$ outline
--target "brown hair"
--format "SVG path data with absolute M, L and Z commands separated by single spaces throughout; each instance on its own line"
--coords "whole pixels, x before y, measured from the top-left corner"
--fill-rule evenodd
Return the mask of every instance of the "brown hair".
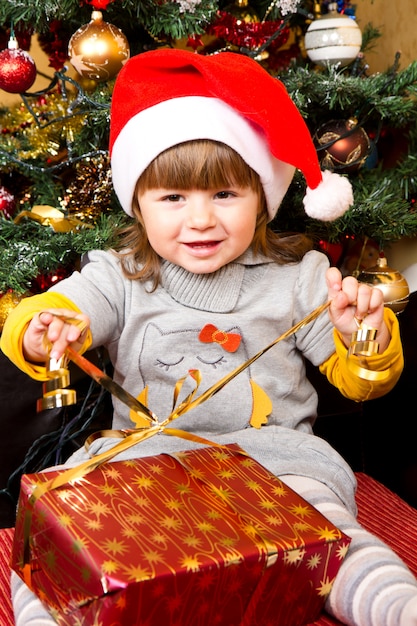
M 234 150 L 224 144 L 208 140 L 195 140 L 179 144 L 166 150 L 156 157 L 144 171 L 137 182 L 132 203 L 133 213 L 136 219 L 133 224 L 121 229 L 116 251 L 121 261 L 123 272 L 129 279 L 151 280 L 154 290 L 159 283 L 161 259 L 149 244 L 138 201 L 138 194 L 150 189 L 158 188 L 195 189 L 219 189 L 234 185 L 249 187 L 259 194 L 259 211 L 253 240 L 251 246 L 255 254 L 260 253 L 280 264 L 298 262 L 312 246 L 310 239 L 301 233 L 279 234 L 273 231 L 268 224 L 268 216 L 263 188 L 258 175 Z

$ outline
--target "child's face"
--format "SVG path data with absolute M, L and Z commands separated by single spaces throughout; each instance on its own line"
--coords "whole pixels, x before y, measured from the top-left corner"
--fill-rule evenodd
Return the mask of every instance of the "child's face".
M 239 257 L 250 245 L 254 235 L 259 204 L 258 194 L 250 188 L 231 187 L 226 189 L 210 190 L 150 189 L 138 195 L 138 201 L 150 244 L 161 257 L 194 273 L 200 274 L 211 273 Z

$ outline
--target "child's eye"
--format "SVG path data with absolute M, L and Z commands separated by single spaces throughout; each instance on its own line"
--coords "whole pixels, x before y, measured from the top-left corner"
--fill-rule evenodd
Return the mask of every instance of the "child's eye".
M 225 191 L 220 191 L 216 193 L 216 197 L 220 199 L 226 199 L 232 197 L 236 196 L 235 195 L 233 192 L 223 190 Z
M 164 196 L 163 200 L 171 202 L 178 202 L 183 197 L 179 194 L 170 194 L 166 196 Z

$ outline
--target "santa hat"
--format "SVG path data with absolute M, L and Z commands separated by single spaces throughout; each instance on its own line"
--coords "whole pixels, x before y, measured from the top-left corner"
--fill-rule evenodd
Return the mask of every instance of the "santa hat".
M 265 193 L 269 217 L 273 219 L 291 182 L 296 168 L 302 171 L 307 183 L 307 191 L 303 202 L 307 215 L 320 220 L 333 220 L 342 215 L 353 202 L 352 188 L 347 178 L 328 171 L 322 172 L 310 133 L 301 115 L 281 82 L 272 76 L 255 61 L 244 55 L 228 52 L 205 56 L 186 50 L 160 49 L 139 54 L 130 58 L 119 73 L 115 83 L 111 104 L 110 150 L 113 186 L 123 209 L 132 216 L 132 199 L 137 180 L 153 159 L 166 149 L 189 140 L 208 139 L 224 143 L 234 149 L 259 176 Z

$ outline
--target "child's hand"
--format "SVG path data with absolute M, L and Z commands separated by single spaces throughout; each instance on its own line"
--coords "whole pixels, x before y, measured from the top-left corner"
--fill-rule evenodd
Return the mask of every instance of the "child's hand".
M 350 344 L 352 333 L 358 330 L 358 326 L 361 322 L 377 330 L 377 340 L 380 346 L 380 352 L 384 351 L 389 344 L 390 336 L 383 317 L 384 311 L 384 297 L 381 290 L 357 281 L 354 277 L 348 276 L 343 279 L 339 269 L 332 267 L 326 272 L 326 278 L 328 289 L 328 295 L 331 302 L 329 309 L 329 315 L 333 324 L 342 335 L 347 348 Z
M 33 362 L 45 362 L 49 357 L 58 360 L 64 353 L 68 345 L 72 345 L 75 350 L 79 350 L 83 344 L 85 339 L 85 335 L 90 325 L 90 320 L 86 315 L 77 313 L 71 310 L 63 309 L 49 309 L 35 315 L 30 322 L 23 338 L 23 351 L 26 359 Z M 64 321 L 67 318 L 72 321 Z

